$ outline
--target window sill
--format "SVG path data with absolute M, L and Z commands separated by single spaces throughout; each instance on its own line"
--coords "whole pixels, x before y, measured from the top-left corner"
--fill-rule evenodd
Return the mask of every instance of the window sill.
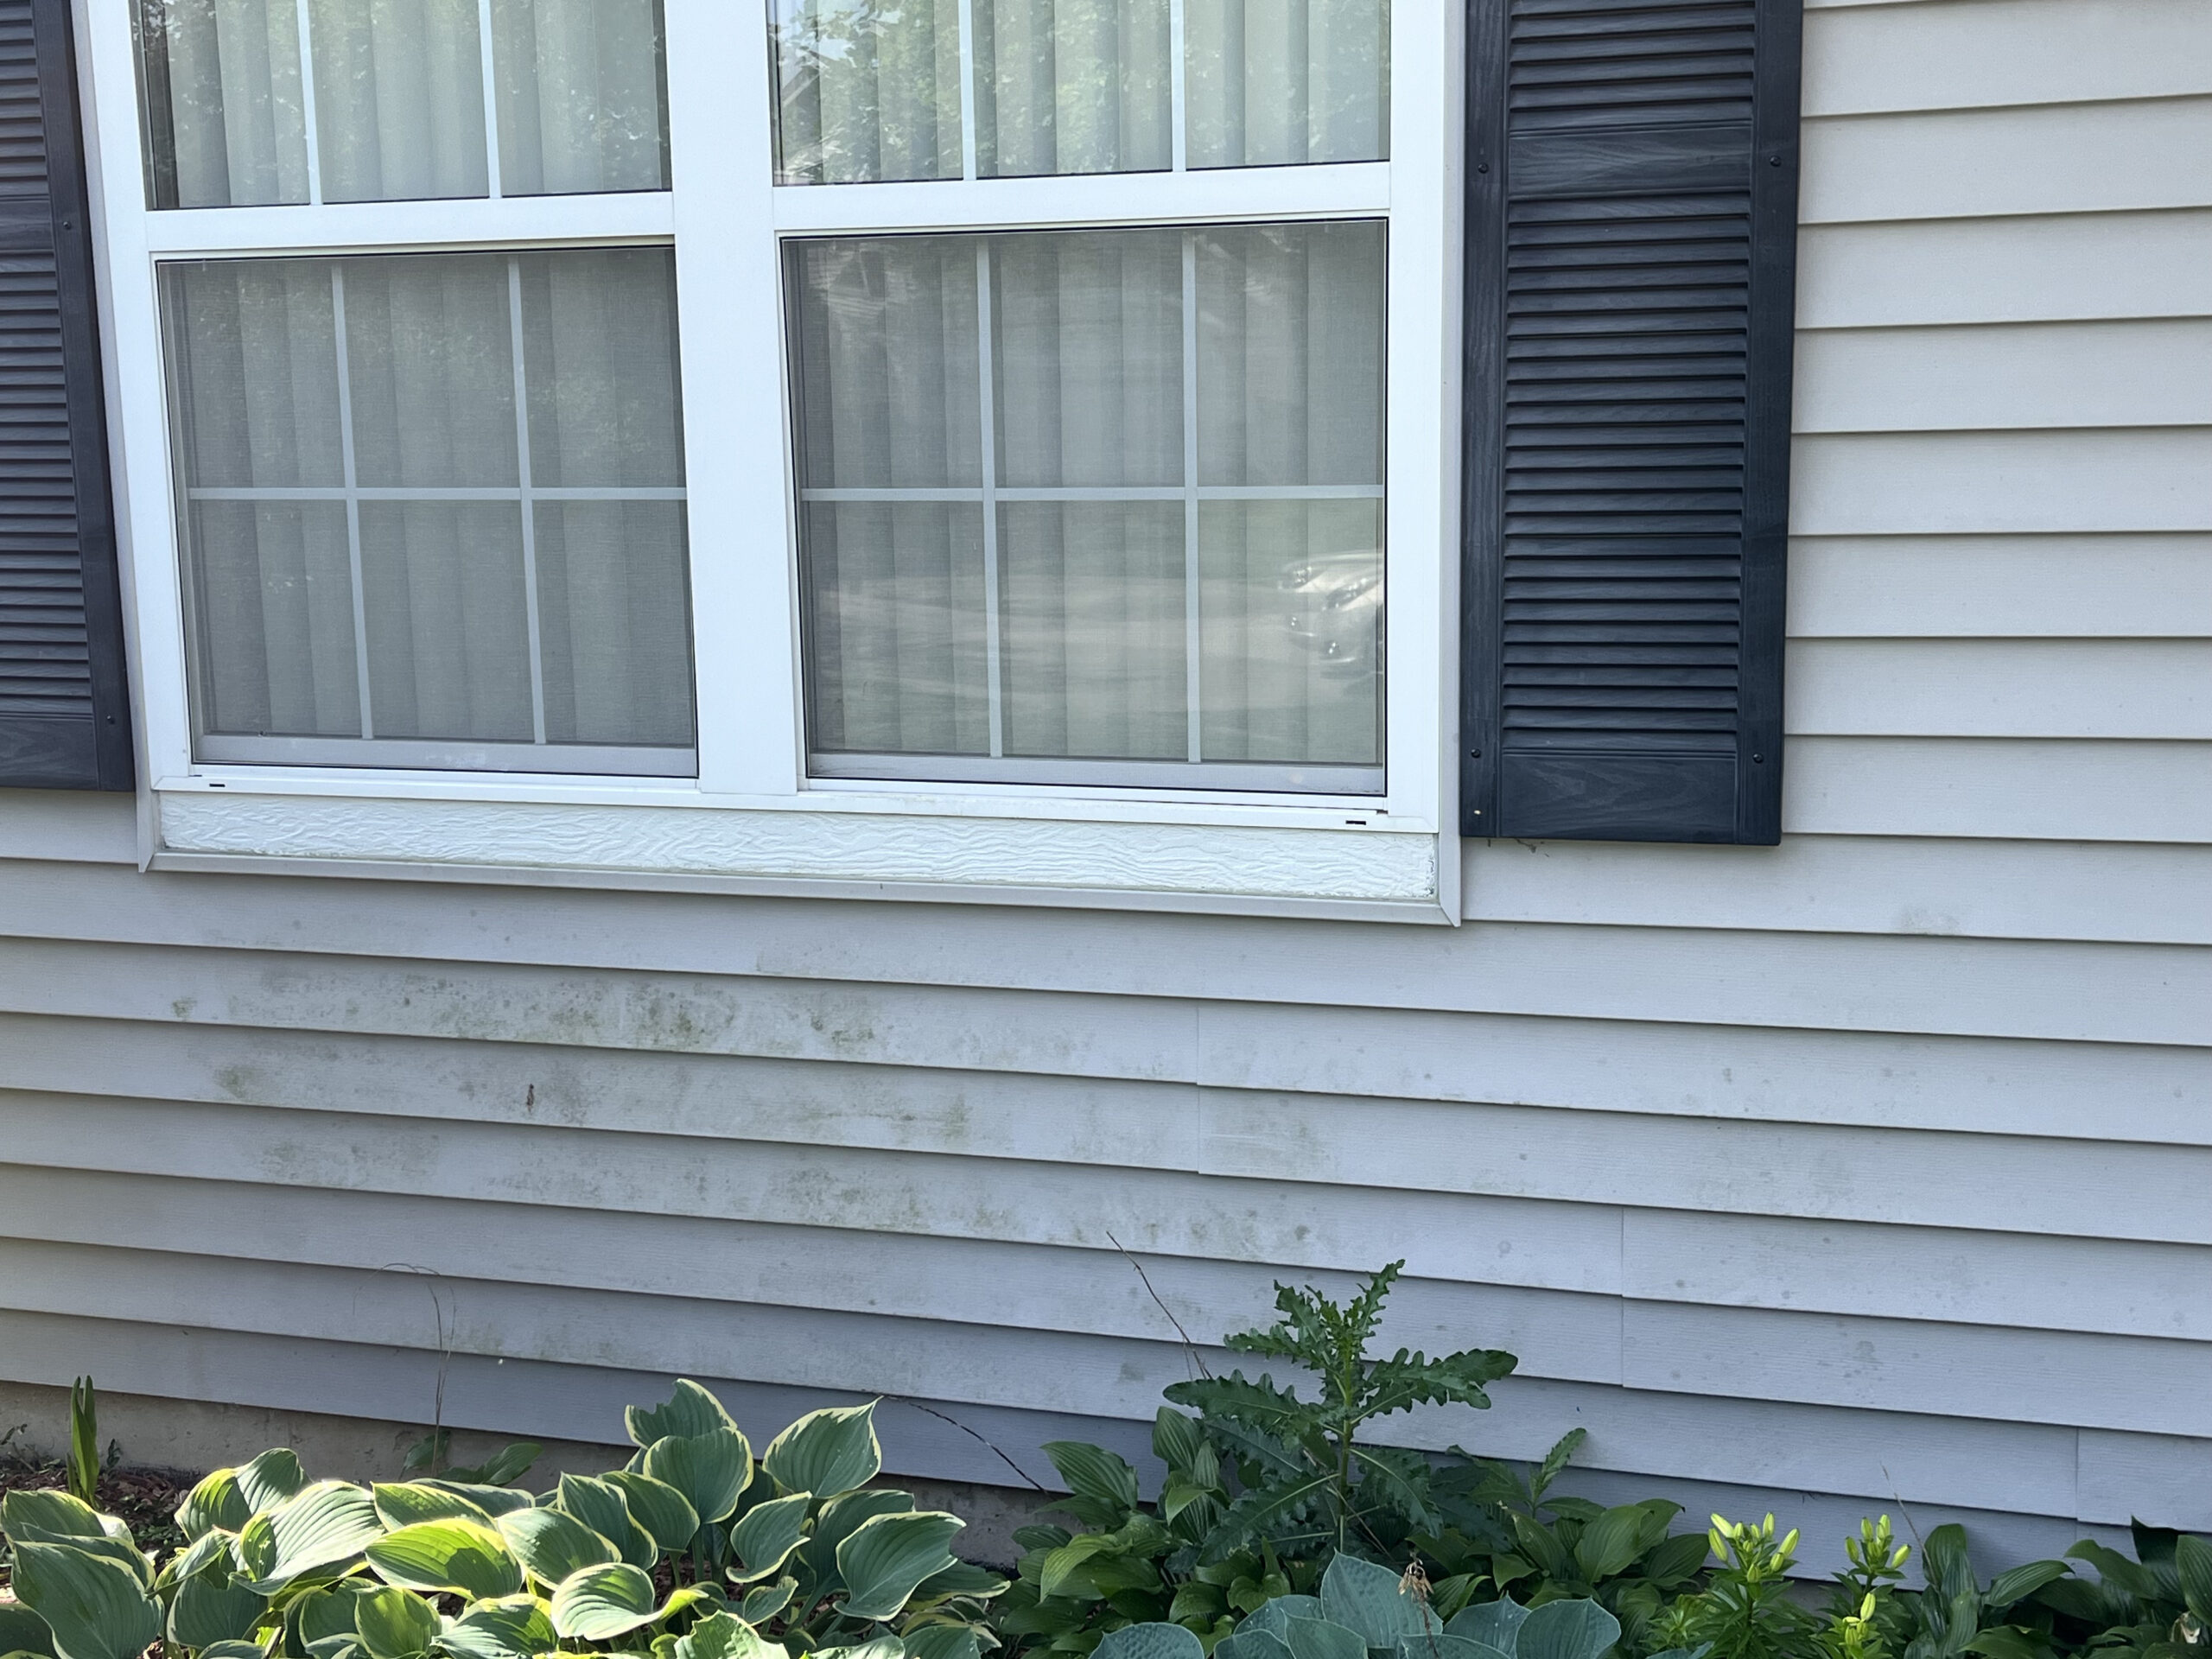
M 1446 920 L 1433 827 L 1366 821 L 1341 810 L 1235 809 L 1130 804 L 1111 813 L 1084 810 L 1097 803 L 1040 802 L 1041 812 L 1010 802 L 809 797 L 766 804 L 724 804 L 678 797 L 649 804 L 352 791 L 324 781 L 312 792 L 242 779 L 158 787 L 149 868 L 163 870 L 308 874 L 492 883 L 1295 915 L 1440 923 Z

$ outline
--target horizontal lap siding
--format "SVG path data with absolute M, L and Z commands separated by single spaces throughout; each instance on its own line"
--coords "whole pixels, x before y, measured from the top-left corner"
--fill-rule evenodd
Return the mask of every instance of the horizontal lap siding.
M 2083 1527 L 2145 1518 L 2212 1526 L 2212 46 L 2200 0 L 1816 0 L 1808 11 L 1786 824 L 1780 849 L 1470 843 L 1461 930 L 138 874 L 128 804 L 0 797 L 0 1368 L 11 1381 L 54 1382 L 411 1420 L 442 1385 L 449 1421 L 570 1439 L 607 1433 L 614 1407 L 678 1368 L 719 1379 L 756 1429 L 839 1391 L 884 1391 L 893 1460 L 909 1472 L 992 1481 L 1006 1468 L 944 1412 L 1039 1471 L 1039 1442 L 1081 1433 L 1141 1450 L 1139 1420 L 1192 1363 L 1122 1250 L 1202 1339 L 1260 1313 L 1271 1281 L 1409 1260 L 1389 1336 L 1430 1349 L 1471 1339 L 1522 1354 L 1493 1412 L 1400 1421 L 1408 1442 L 1533 1455 L 1570 1427 L 1589 1429 L 1585 1489 L 1613 1499 L 1663 1487 L 1698 1507 L 1785 1506 L 1823 1540 L 1864 1506 L 1967 1519 L 1995 1558 L 2052 1552 Z

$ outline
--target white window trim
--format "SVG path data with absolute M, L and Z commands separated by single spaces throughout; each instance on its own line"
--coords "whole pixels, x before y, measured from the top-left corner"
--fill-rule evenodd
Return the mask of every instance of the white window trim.
M 779 187 L 771 182 L 772 93 L 763 0 L 665 0 L 674 189 L 666 194 L 152 211 L 144 207 L 136 73 L 127 7 L 77 0 L 116 479 L 140 741 L 142 863 L 156 868 L 222 869 L 1455 921 L 1459 162 L 1459 9 L 1446 0 L 1394 0 L 1390 162 L 1359 164 L 1058 178 Z M 1389 215 L 1386 793 L 1338 798 L 1070 785 L 902 783 L 806 778 L 780 235 L 1219 222 Z M 199 256 L 507 249 L 673 241 L 677 267 L 699 723 L 697 779 L 603 778 L 214 764 L 194 759 L 156 277 L 159 261 Z

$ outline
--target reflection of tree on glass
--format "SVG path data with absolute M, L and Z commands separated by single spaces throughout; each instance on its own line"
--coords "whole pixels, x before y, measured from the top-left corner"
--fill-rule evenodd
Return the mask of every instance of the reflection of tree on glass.
M 957 0 L 776 0 L 772 29 L 779 82 L 779 181 L 791 184 L 957 178 L 963 175 L 962 109 Z

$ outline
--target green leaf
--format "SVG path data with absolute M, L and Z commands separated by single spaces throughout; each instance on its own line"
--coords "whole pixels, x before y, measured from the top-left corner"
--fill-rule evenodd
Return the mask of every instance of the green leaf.
M 264 1452 L 236 1471 L 238 1489 L 251 1514 L 272 1510 L 304 1490 L 308 1484 L 304 1471 L 296 1453 L 287 1448 L 275 1448 Z
M 653 1583 L 645 1573 L 624 1562 L 586 1568 L 563 1581 L 555 1592 L 550 1608 L 551 1621 L 560 1637 L 591 1642 L 606 1642 L 653 1622 L 658 1611 Z
M 247 1639 L 268 1604 L 265 1599 L 224 1567 L 213 1571 L 195 1573 L 181 1580 L 168 1612 L 168 1634 L 173 1643 L 200 1649 L 219 1641 Z
M 1294 1618 L 1321 1618 L 1324 1615 L 1322 1604 L 1318 1597 L 1294 1594 L 1274 1598 L 1254 1610 L 1237 1627 L 1237 1633 L 1265 1631 L 1287 1643 L 1288 1622 Z
M 1002 1573 L 963 1560 L 957 1560 L 924 1581 L 915 1591 L 913 1599 L 917 1603 L 952 1596 L 960 1596 L 987 1599 L 1000 1595 L 1008 1588 L 1008 1580 Z
M 440 1622 L 435 1609 L 421 1598 L 404 1589 L 388 1587 L 359 1597 L 354 1609 L 356 1625 L 362 1644 L 373 1659 L 410 1659 L 410 1656 L 427 1652 L 439 1633 Z
M 413 1484 L 464 1499 L 491 1518 L 534 1505 L 534 1499 L 531 1493 L 510 1488 L 474 1484 L 441 1478 L 418 1480 Z
M 543 1586 L 555 1586 L 587 1567 L 611 1564 L 621 1558 L 611 1541 L 558 1509 L 531 1508 L 499 1517 L 495 1529 L 525 1570 Z
M 2054 1649 L 2050 1637 L 2044 1633 L 2004 1626 L 1996 1626 L 1977 1631 L 1962 1646 L 1961 1652 L 1982 1656 L 1984 1659 L 2048 1659 Z
M 1164 1405 L 1156 1413 L 1152 1438 L 1153 1452 L 1171 1470 L 1187 1467 L 1206 1445 L 1202 1427 L 1193 1418 Z
M 779 1488 L 787 1492 L 805 1491 L 826 1498 L 862 1488 L 880 1473 L 882 1457 L 873 1421 L 874 1401 L 854 1407 L 825 1408 L 802 1416 L 779 1433 L 763 1453 L 762 1465 Z
M 102 1539 L 109 1535 L 97 1510 L 64 1491 L 43 1489 L 16 1489 L 0 1497 L 0 1524 L 11 1539 L 32 1533 L 44 1535 L 40 1541 L 56 1541 L 72 1539 Z
M 931 1624 L 906 1632 L 905 1640 L 909 1659 L 981 1659 L 983 1633 L 973 1626 L 963 1624 Z
M 811 1659 L 904 1659 L 906 1649 L 902 1640 L 894 1635 L 880 1633 L 868 1640 L 856 1644 L 825 1647 L 816 1650 Z
M 747 1623 L 758 1625 L 775 1617 L 789 1605 L 798 1588 L 798 1580 L 787 1575 L 773 1585 L 757 1587 L 747 1593 L 738 1605 L 735 1615 Z
M 785 1649 L 764 1638 L 752 1624 L 727 1612 L 715 1612 L 699 1620 L 673 1644 L 673 1659 L 784 1659 Z
M 876 1516 L 913 1512 L 914 1505 L 912 1495 L 883 1488 L 864 1488 L 829 1500 L 816 1516 L 812 1535 L 799 1551 L 795 1569 L 809 1587 L 804 1593 L 817 1597 L 836 1572 L 836 1550 L 861 1525 Z
M 359 1555 L 369 1542 L 385 1535 L 369 1494 L 361 1488 L 343 1482 L 327 1481 L 308 1485 L 269 1514 L 270 1535 L 274 1549 L 274 1562 L 254 1587 L 265 1592 L 274 1592 L 288 1580 L 315 1568 L 334 1566 Z
M 22 1652 L 52 1659 L 54 1652 L 53 1634 L 42 1618 L 18 1601 L 0 1600 L 0 1652 L 11 1656 Z
M 1529 1615 L 1529 1610 L 1510 1598 L 1503 1597 L 1491 1601 L 1467 1606 L 1445 1626 L 1446 1634 L 1496 1649 L 1508 1655 L 1515 1655 L 1519 1629 Z
M 175 1519 L 188 1540 L 196 1541 L 211 1530 L 237 1531 L 253 1513 L 243 1494 L 235 1469 L 217 1469 L 198 1482 L 177 1507 Z
M 520 1596 L 480 1602 L 447 1625 L 439 1640 L 439 1647 L 460 1659 L 531 1659 L 552 1650 L 559 1641 L 546 1603 L 537 1597 Z
M 735 1431 L 738 1426 L 716 1397 L 701 1385 L 688 1379 L 677 1379 L 671 1400 L 655 1408 L 626 1407 L 625 1425 L 632 1441 L 642 1448 L 669 1436 L 693 1436 L 723 1430 Z
M 699 1529 L 700 1517 L 683 1492 L 647 1474 L 622 1471 L 609 1474 L 605 1479 L 621 1491 L 632 1518 L 663 1551 L 684 1549 Z
M 1636 1560 L 1643 1550 L 1642 1539 L 1648 1516 L 1641 1505 L 1625 1505 L 1606 1510 L 1586 1523 L 1572 1551 L 1585 1581 L 1591 1584 L 1621 1573 Z
M 1999 1611 L 2051 1583 L 2070 1575 L 2071 1568 L 2061 1561 L 2046 1560 L 2031 1562 L 2001 1573 L 1993 1580 L 1983 1598 L 1984 1605 L 1993 1611 Z M 2201 1541 L 2196 1548 L 2204 1548 Z
M 622 1490 L 605 1480 L 565 1474 L 560 1477 L 556 1499 L 557 1507 L 614 1544 L 623 1561 L 650 1571 L 658 1562 L 660 1549 L 652 1537 L 636 1523 Z
M 12 1586 L 16 1597 L 47 1624 L 60 1659 L 137 1659 L 160 1632 L 160 1613 L 138 1579 L 125 1567 L 67 1545 L 22 1541 L 13 1547 Z
M 1195 1634 L 1178 1625 L 1162 1623 L 1137 1623 L 1108 1633 L 1096 1649 L 1094 1659 L 1206 1659 L 1203 1644 Z
M 372 1501 L 380 1522 L 394 1530 L 421 1522 L 447 1519 L 461 1519 L 488 1526 L 493 1518 L 475 1503 L 451 1491 L 417 1483 L 376 1484 L 371 1488 Z
M 266 1641 L 227 1641 L 213 1643 L 201 1652 L 199 1659 L 268 1659 L 269 1649 Z M 361 1650 L 357 1647 L 349 1649 L 350 1653 L 358 1655 Z
M 740 1582 L 751 1581 L 779 1571 L 791 1554 L 806 1538 L 806 1519 L 812 1499 L 810 1493 L 804 1491 L 758 1504 L 747 1511 L 730 1530 L 730 1543 L 744 1569 Z
M 1593 1600 L 1580 1599 L 1553 1601 L 1531 1610 L 1520 1626 L 1515 1649 L 1516 1659 L 1599 1659 L 1620 1637 L 1620 1624 L 1614 1616 Z
M 1433 1636 L 1410 1637 L 1402 1639 L 1395 1659 L 1512 1659 L 1510 1656 L 1490 1645 L 1464 1637 L 1440 1634 Z
M 1441 1523 L 1427 1500 L 1430 1471 L 1427 1460 L 1421 1452 L 1406 1448 L 1353 1446 L 1351 1458 L 1359 1472 L 1358 1496 L 1362 1507 L 1386 1505 L 1402 1514 L 1414 1529 L 1427 1530 Z
M 1334 1556 L 1324 1575 L 1320 1595 L 1325 1618 L 1357 1632 L 1366 1647 L 1395 1651 L 1402 1637 L 1441 1632 L 1442 1624 L 1421 1599 L 1402 1586 L 1401 1573 L 1340 1552 Z
M 524 1589 L 523 1569 L 499 1531 L 480 1522 L 445 1520 L 411 1524 L 367 1543 L 365 1552 L 371 1567 L 388 1583 L 411 1589 L 461 1595 L 471 1600 L 512 1596 Z
M 846 1588 L 843 1612 L 847 1618 L 887 1621 L 898 1613 L 920 1583 L 954 1562 L 947 1544 L 965 1524 L 953 1515 L 939 1512 L 906 1512 L 873 1516 L 836 1547 L 836 1566 Z
M 666 1437 L 652 1444 L 645 1452 L 643 1473 L 679 1491 L 702 1522 L 720 1522 L 734 1511 L 739 1498 L 753 1475 L 751 1447 L 742 1434 L 732 1427 L 698 1435 Z
M 533 1466 L 544 1448 L 538 1442 L 519 1441 L 509 1444 L 473 1471 L 469 1478 L 472 1483 L 496 1487 L 509 1486 Z M 461 1471 L 453 1471 L 455 1478 L 461 1478 Z
M 1046 1442 L 1042 1448 L 1074 1494 L 1122 1512 L 1135 1508 L 1139 1499 L 1139 1482 L 1135 1470 L 1119 1455 L 1097 1446 L 1077 1441 Z
M 356 1612 L 360 1599 L 381 1587 L 368 1580 L 348 1577 L 323 1588 L 310 1588 L 289 1602 L 285 1615 L 288 1649 L 297 1647 L 321 1659 L 329 1659 L 348 1649 L 359 1653 Z
M 1294 1659 L 1369 1659 L 1367 1646 L 1357 1631 L 1327 1618 L 1299 1618 L 1287 1620 L 1286 1640 Z
M 1256 1536 L 1263 1535 L 1296 1518 L 1307 1506 L 1323 1498 L 1333 1488 L 1333 1478 L 1329 1472 L 1319 1471 L 1248 1490 L 1230 1505 L 1201 1552 L 1202 1561 L 1219 1561 Z
M 1289 1648 L 1281 1637 L 1271 1631 L 1246 1627 L 1223 1639 L 1215 1648 L 1212 1659 L 1293 1659 Z
M 2175 1540 L 2175 1566 L 2187 1606 L 2200 1625 L 2212 1625 L 2212 1544 L 2199 1537 L 2184 1534 Z M 1996 1591 L 1993 1585 L 1990 1597 L 1993 1605 Z

